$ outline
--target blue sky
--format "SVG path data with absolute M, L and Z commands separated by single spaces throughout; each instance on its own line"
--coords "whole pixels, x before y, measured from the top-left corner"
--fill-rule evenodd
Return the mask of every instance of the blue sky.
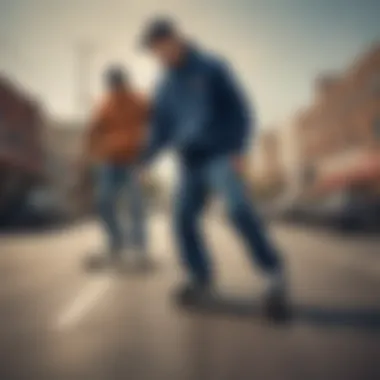
M 183 24 L 185 31 L 206 46 L 220 52 L 229 58 L 236 68 L 243 84 L 255 100 L 261 122 L 265 125 L 280 123 L 310 101 L 314 77 L 323 70 L 339 71 L 345 68 L 372 43 L 380 40 L 380 2 L 372 0 L 232 0 L 190 1 L 162 0 L 159 5 L 153 0 L 125 1 L 121 0 L 0 0 L 0 68 L 15 77 L 40 96 L 53 114 L 65 117 L 75 116 L 78 111 L 76 92 L 76 47 L 80 41 L 90 41 L 96 47 L 94 57 L 90 67 L 91 86 L 90 91 L 95 99 L 100 93 L 99 76 L 107 62 L 122 61 L 130 68 L 137 86 L 150 90 L 156 76 L 156 68 L 151 60 L 136 49 L 136 39 L 141 23 L 149 16 L 157 12 L 174 16 Z

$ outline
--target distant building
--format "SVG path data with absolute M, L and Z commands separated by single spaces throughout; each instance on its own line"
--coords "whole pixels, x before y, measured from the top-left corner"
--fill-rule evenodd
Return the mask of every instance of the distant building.
M 282 147 L 283 147 L 280 130 L 276 129 L 262 130 L 255 142 L 253 149 L 252 164 L 249 177 L 251 178 L 254 186 L 263 195 L 274 196 L 284 184 L 285 176 L 285 172 Z
M 45 175 L 44 166 L 44 149 L 42 141 L 42 136 L 45 125 L 44 115 L 41 106 L 33 97 L 28 94 L 19 86 L 5 78 L 0 76 L 0 220 L 5 219 L 14 212 L 15 208 L 20 207 L 24 202 L 30 190 L 37 184 L 43 180 Z
M 295 127 L 298 144 L 299 160 L 301 166 L 300 173 L 300 178 L 305 190 L 314 193 L 322 193 L 345 187 L 355 188 L 360 187 L 366 187 L 371 190 L 380 189 L 380 45 L 375 47 L 358 59 L 343 75 L 317 81 L 315 102 L 298 116 Z
M 52 165 L 65 165 L 65 170 L 67 170 L 77 163 L 79 158 L 82 153 L 83 140 L 85 131 L 84 125 L 82 123 L 75 121 L 66 121 L 50 120 L 44 135 L 44 142 L 47 150 L 48 150 Z
M 50 189 L 54 193 L 62 213 L 68 216 L 79 216 L 90 212 L 93 208 L 93 186 L 90 170 L 85 173 L 78 172 L 78 165 L 84 153 L 83 148 L 86 130 L 84 123 L 77 120 L 51 120 L 44 136 L 44 143 L 47 153 L 47 169 Z M 169 201 L 169 194 L 168 190 L 169 186 L 165 181 L 161 181 L 154 176 L 148 176 L 145 179 L 146 194 L 158 201 L 167 204 Z M 82 182 L 80 176 L 83 175 Z
M 0 158 L 1 162 L 29 172 L 30 174 L 39 172 L 41 175 L 42 169 L 43 150 L 41 144 L 41 135 L 44 122 L 43 113 L 40 105 L 20 88 L 5 78 L 0 77 Z
M 51 120 L 44 134 L 44 144 L 46 148 L 46 165 L 49 181 L 50 191 L 53 193 L 62 214 L 69 216 L 76 216 L 84 212 L 89 209 L 91 201 L 91 195 L 82 191 L 78 191 L 78 181 L 79 177 L 78 168 L 78 164 L 82 151 L 83 141 L 85 129 L 82 123 L 77 121 L 65 120 Z
M 317 76 L 315 83 L 315 100 L 317 103 L 321 101 L 324 99 L 330 94 L 340 85 L 341 81 L 341 76 L 336 73 L 327 73 Z

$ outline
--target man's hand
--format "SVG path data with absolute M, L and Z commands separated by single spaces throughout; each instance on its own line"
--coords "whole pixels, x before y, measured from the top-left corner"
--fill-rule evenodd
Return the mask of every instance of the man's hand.
M 232 159 L 232 164 L 234 169 L 238 175 L 243 176 L 246 172 L 246 164 L 247 166 L 246 156 L 242 155 L 237 155 L 239 156 L 233 156 Z

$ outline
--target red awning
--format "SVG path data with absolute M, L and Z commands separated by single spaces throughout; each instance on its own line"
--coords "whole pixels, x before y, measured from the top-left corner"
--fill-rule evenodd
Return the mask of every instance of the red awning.
M 315 186 L 312 191 L 313 193 L 322 194 L 340 190 L 357 185 L 366 185 L 380 181 L 380 154 L 369 154 L 369 155 L 354 165 L 343 170 L 338 173 L 332 174 L 321 179 Z

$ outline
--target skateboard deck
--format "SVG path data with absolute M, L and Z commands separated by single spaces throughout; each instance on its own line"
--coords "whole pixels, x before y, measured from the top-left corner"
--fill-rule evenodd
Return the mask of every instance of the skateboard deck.
M 367 308 L 351 306 L 330 306 L 306 304 L 301 304 L 293 302 L 288 302 L 285 310 L 268 307 L 268 304 L 257 295 L 233 295 L 219 292 L 217 293 L 208 295 L 189 303 L 184 303 L 177 300 L 177 306 L 188 312 L 206 315 L 219 315 L 229 317 L 246 318 L 250 320 L 255 319 L 261 319 L 277 323 L 298 322 L 309 323 L 315 325 L 361 329 L 372 331 L 380 331 L 380 309 L 371 307 Z
M 233 295 L 220 292 L 215 293 L 210 293 L 190 302 L 177 302 L 179 306 L 191 312 L 196 312 L 212 314 L 219 314 L 250 318 L 255 317 L 281 322 L 289 321 L 291 317 L 291 308 L 289 304 L 270 303 L 260 299 L 259 296 Z

